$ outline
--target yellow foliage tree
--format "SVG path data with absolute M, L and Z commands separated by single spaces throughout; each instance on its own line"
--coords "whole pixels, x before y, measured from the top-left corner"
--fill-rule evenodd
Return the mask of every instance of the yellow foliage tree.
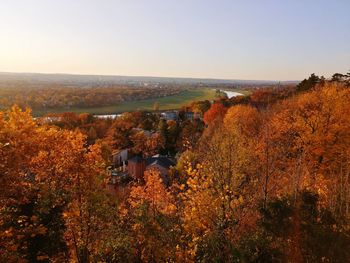
M 174 198 L 169 190 L 167 189 L 162 181 L 160 174 L 155 168 L 145 172 L 145 185 L 137 186 L 132 187 L 128 202 L 130 205 L 129 215 L 131 219 L 133 236 L 135 239 L 135 253 L 143 262 L 157 262 L 169 260 L 174 260 L 176 255 L 176 237 L 178 232 L 177 225 L 177 210 Z

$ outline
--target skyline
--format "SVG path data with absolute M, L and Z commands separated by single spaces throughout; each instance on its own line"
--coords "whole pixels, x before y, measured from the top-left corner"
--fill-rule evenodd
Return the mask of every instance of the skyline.
M 68 73 L 53 73 L 31 72 L 13 72 L 0 71 L 0 77 L 7 77 L 16 75 L 20 78 L 33 77 L 37 78 L 44 77 L 56 77 L 60 78 L 80 77 L 84 78 L 85 77 L 95 77 L 108 78 L 119 79 L 117 78 L 124 79 L 151 79 L 149 80 L 156 79 L 164 79 L 177 80 L 175 79 L 192 80 L 223 81 L 235 81 L 260 82 L 258 81 L 265 82 L 296 82 L 301 81 L 301 79 L 289 80 L 277 80 L 271 79 L 267 80 L 267 79 L 263 80 L 259 79 L 233 79 L 217 78 L 195 77 L 178 77 L 174 76 L 174 77 L 163 76 L 141 75 L 121 75 L 99 74 L 90 74 Z
M 221 1 L 220 4 L 208 1 L 127 1 L 76 1 L 72 3 L 68 1 L 11 1 L 5 0 L 0 5 L 0 29 L 3 38 L 0 42 L 0 72 L 56 73 L 94 75 L 141 76 L 228 79 L 275 80 L 301 80 L 313 73 L 327 77 L 336 72 L 348 72 L 350 68 L 350 32 L 349 1 L 288 1 L 249 1 L 243 2 Z

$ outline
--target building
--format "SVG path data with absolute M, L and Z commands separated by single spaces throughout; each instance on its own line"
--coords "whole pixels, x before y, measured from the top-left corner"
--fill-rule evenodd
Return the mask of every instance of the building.
M 192 112 L 185 112 L 185 119 L 188 120 L 193 120 L 194 118 L 194 113 Z
M 186 120 L 194 120 L 202 118 L 201 114 L 196 112 L 185 112 L 184 116 Z
M 112 163 L 114 168 L 121 167 L 121 166 L 125 166 L 128 160 L 128 157 L 129 149 L 125 149 L 123 150 L 119 150 L 112 153 Z
M 165 112 L 162 112 L 161 114 L 161 118 L 167 120 L 177 120 L 178 118 L 178 111 L 169 111 Z
M 160 172 L 160 175 L 164 184 L 168 186 L 170 182 L 169 177 L 169 171 L 170 167 L 175 165 L 174 161 L 169 158 L 165 156 L 156 155 L 152 157 L 146 159 L 146 170 L 149 170 L 154 169 Z
M 144 173 L 146 170 L 155 169 L 159 171 L 163 181 L 167 186 L 169 183 L 169 179 L 168 177 L 169 173 L 169 169 L 170 167 L 175 165 L 174 161 L 173 161 L 169 158 L 165 156 L 155 155 L 155 156 L 147 158 L 143 158 L 139 156 L 135 156 L 135 157 L 128 160 L 128 172 L 131 177 L 132 178 L 138 181 L 142 181 Z
M 139 181 L 143 180 L 143 175 L 146 168 L 146 160 L 143 158 L 139 156 L 136 156 L 128 160 L 128 172 L 132 179 Z
M 150 170 L 157 170 L 160 174 L 163 182 L 167 187 L 170 183 L 169 174 L 170 167 L 175 165 L 174 161 L 168 157 L 159 155 L 156 155 L 148 158 L 144 158 L 140 156 L 135 156 L 125 161 L 122 161 L 123 165 L 121 166 L 114 166 L 114 169 L 110 171 L 110 178 L 107 187 L 110 193 L 120 198 L 126 197 L 130 190 L 130 182 L 144 182 L 144 172 Z M 123 156 L 120 151 L 115 154 L 118 163 Z

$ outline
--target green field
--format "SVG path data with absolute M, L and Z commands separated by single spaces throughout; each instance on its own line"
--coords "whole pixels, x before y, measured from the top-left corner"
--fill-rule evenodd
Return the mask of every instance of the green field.
M 184 106 L 189 104 L 194 101 L 207 100 L 213 100 L 215 97 L 215 89 L 204 88 L 198 89 L 186 90 L 176 95 L 159 98 L 142 100 L 137 101 L 123 102 L 119 103 L 115 105 L 99 107 L 83 108 L 69 108 L 71 109 L 63 108 L 51 109 L 47 111 L 33 111 L 34 116 L 42 116 L 48 113 L 74 112 L 79 113 L 104 114 L 113 114 L 131 111 L 142 110 L 153 110 L 154 103 L 157 102 L 159 103 L 159 110 L 163 110 L 178 109 Z

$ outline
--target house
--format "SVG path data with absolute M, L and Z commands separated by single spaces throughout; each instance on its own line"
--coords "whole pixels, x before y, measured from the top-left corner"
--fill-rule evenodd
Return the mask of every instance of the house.
M 194 116 L 194 113 L 192 112 L 185 112 L 185 119 L 188 120 L 193 120 Z
M 123 150 L 119 150 L 112 153 L 112 161 L 113 167 L 117 168 L 118 167 L 125 166 L 128 159 L 128 155 L 129 149 L 125 149 Z
M 120 198 L 126 197 L 130 190 L 130 181 L 143 182 L 144 180 L 144 171 L 156 170 L 159 172 L 163 182 L 167 187 L 170 183 L 169 176 L 169 168 L 175 165 L 174 161 L 168 157 L 159 155 L 155 155 L 148 158 L 144 158 L 140 156 L 134 156 L 133 158 L 127 159 L 127 161 L 123 161 L 123 166 L 114 166 L 114 169 L 110 171 L 110 178 L 107 187 L 110 193 Z M 119 151 L 115 156 L 117 156 L 116 158 L 122 157 Z M 127 162 L 127 166 L 124 164 Z
M 169 171 L 170 167 L 175 165 L 174 161 L 169 158 L 165 156 L 156 155 L 152 157 L 146 159 L 146 171 L 154 169 L 160 172 L 160 175 L 164 184 L 168 186 L 170 182 L 169 177 Z
M 156 155 L 148 158 L 143 158 L 139 156 L 136 156 L 128 161 L 128 172 L 131 177 L 136 180 L 141 181 L 143 180 L 143 176 L 145 171 L 148 170 L 155 169 L 159 171 L 164 183 L 167 185 L 169 184 L 169 177 L 168 179 L 169 172 L 168 172 L 170 167 L 175 165 L 174 161 L 173 161 L 169 158 L 165 156 Z
M 145 159 L 139 156 L 136 156 L 128 160 L 128 172 L 130 176 L 134 179 L 139 181 L 143 180 L 143 175 L 146 168 L 146 163 Z
M 178 118 L 178 111 L 169 111 L 165 112 L 162 112 L 161 114 L 161 118 L 167 120 L 177 120 Z
M 41 122 L 45 123 L 49 123 L 58 122 L 62 120 L 62 117 L 58 116 L 43 116 L 45 117 L 38 118 Z
M 186 120 L 191 120 L 200 119 L 202 117 L 200 113 L 194 112 L 185 112 L 185 115 L 184 116 Z

